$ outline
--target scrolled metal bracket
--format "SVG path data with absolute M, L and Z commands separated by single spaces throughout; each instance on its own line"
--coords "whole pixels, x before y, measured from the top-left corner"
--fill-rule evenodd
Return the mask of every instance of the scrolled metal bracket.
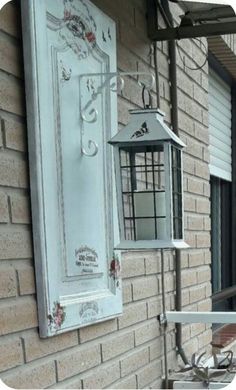
M 96 89 L 92 83 L 91 88 L 91 97 L 83 107 L 80 98 L 80 115 L 82 122 L 87 123 L 95 123 L 98 118 L 98 111 L 93 105 L 97 99 L 102 93 L 105 88 L 109 88 L 111 92 L 117 93 L 119 90 L 122 91 L 124 87 L 125 83 L 124 78 L 126 76 L 137 76 L 137 82 L 140 87 L 145 88 L 148 92 L 152 89 L 155 83 L 155 79 L 153 75 L 149 73 L 145 72 L 113 72 L 109 73 L 91 73 L 83 74 L 79 76 L 79 82 L 80 90 L 82 90 L 81 87 L 82 80 L 87 79 L 87 87 L 90 80 L 96 77 L 100 77 L 101 81 L 100 85 Z M 96 142 L 91 140 L 88 141 L 88 146 L 89 152 L 85 149 L 83 140 L 84 134 L 84 126 L 82 126 L 81 137 L 81 154 L 90 157 L 96 156 L 98 152 L 98 146 Z M 139 77 L 144 76 L 147 80 L 142 82 Z M 113 79 L 116 79 L 116 81 L 112 82 Z
M 84 147 L 82 145 L 81 147 L 81 151 L 83 155 L 90 157 L 96 156 L 96 155 L 98 152 L 98 146 L 96 142 L 91 140 L 89 140 L 88 143 L 88 148 L 89 150 L 93 148 L 95 150 L 91 152 L 86 151 Z
M 167 319 L 165 313 L 161 313 L 157 318 L 160 324 L 160 325 L 165 326 L 167 325 Z

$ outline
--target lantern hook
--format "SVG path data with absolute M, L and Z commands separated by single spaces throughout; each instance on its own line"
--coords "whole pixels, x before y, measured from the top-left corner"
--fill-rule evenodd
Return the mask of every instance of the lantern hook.
M 143 105 L 144 109 L 149 109 L 153 107 L 152 102 L 152 97 L 150 92 L 150 88 L 149 90 L 145 85 L 143 85 L 142 92 L 142 97 Z M 147 92 L 149 100 L 148 104 L 146 104 L 145 99 L 145 91 Z

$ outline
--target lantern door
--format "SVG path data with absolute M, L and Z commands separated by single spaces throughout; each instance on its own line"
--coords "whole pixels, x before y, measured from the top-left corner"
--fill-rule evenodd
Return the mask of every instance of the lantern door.
M 169 193 L 170 187 L 169 168 L 170 170 L 169 153 L 168 144 L 162 143 L 157 143 L 154 145 L 120 147 L 117 158 L 118 170 L 120 170 L 119 179 L 121 184 L 120 189 L 121 193 L 120 200 L 122 206 L 120 209 L 120 223 L 122 227 L 123 239 L 128 244 L 129 240 L 138 245 L 156 245 L 156 242 L 167 241 L 170 237 L 171 228 L 170 226 L 170 213 L 167 207 L 170 201 Z

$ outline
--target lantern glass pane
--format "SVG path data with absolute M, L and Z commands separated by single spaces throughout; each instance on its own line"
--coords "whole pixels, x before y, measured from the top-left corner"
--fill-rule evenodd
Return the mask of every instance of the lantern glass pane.
M 120 158 L 122 185 L 123 207 L 125 234 L 125 239 L 144 240 L 162 239 L 166 238 L 166 205 L 165 182 L 164 155 L 164 151 L 163 144 L 151 146 L 133 146 L 120 149 Z
M 183 239 L 183 232 L 182 209 L 182 183 L 181 160 L 181 152 L 179 149 L 172 145 L 171 149 L 172 165 L 172 189 L 173 211 L 173 229 L 174 239 Z

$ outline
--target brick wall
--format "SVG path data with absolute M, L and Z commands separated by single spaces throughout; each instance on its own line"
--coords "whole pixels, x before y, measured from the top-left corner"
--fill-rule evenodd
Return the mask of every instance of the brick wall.
M 154 251 L 150 252 L 128 253 L 123 257 L 123 288 L 124 314 L 119 318 L 44 340 L 39 338 L 37 324 L 37 298 L 35 294 L 34 269 L 30 212 L 25 110 L 20 24 L 20 12 L 14 4 L 8 4 L 0 14 L 0 115 L 1 119 L 0 146 L 0 332 L 0 376 L 8 386 L 20 388 L 125 388 L 160 387 L 163 373 L 163 340 L 156 316 L 162 312 L 161 295 L 160 253 Z M 210 228 L 208 126 L 207 94 L 208 90 L 208 70 L 207 63 L 201 70 L 191 71 L 182 62 L 178 53 L 177 59 L 180 136 L 187 146 L 184 156 L 185 223 L 187 240 L 192 248 L 182 253 L 182 297 L 185 310 L 211 310 L 210 257 Z M 117 22 L 118 68 L 124 71 L 154 71 L 151 46 L 146 33 L 145 0 L 93 0 L 96 4 Z M 209 349 L 211 330 L 208 325 L 194 324 L 183 327 L 183 346 L 188 357 L 199 350 Z M 158 44 L 159 87 L 161 98 L 161 108 L 166 114 L 166 119 L 170 123 L 170 84 L 168 66 L 167 43 Z M 130 78 L 118 99 L 119 127 L 128 122 L 128 109 L 140 107 L 142 103 L 135 79 Z M 179 43 L 179 50 L 187 65 L 195 67 L 203 63 L 205 47 L 200 43 L 186 40 Z M 175 263 L 172 252 L 165 252 L 165 276 L 167 309 L 174 309 Z M 168 356 L 169 368 L 176 367 L 175 338 L 174 325 L 168 325 Z M 155 91 L 152 95 L 155 103 Z

